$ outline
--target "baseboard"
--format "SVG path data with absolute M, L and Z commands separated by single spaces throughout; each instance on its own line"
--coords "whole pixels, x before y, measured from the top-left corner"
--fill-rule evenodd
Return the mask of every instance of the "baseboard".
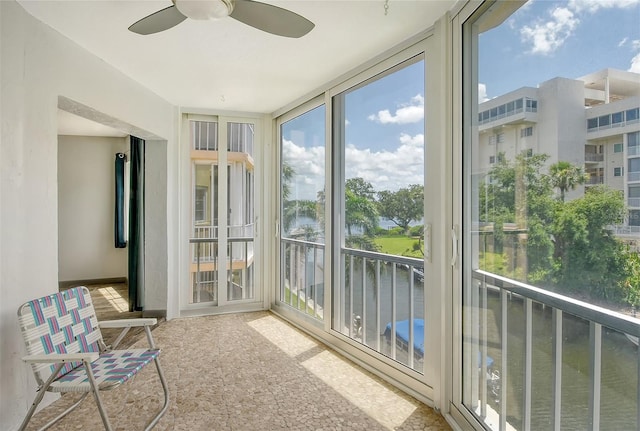
M 153 318 L 166 318 L 166 310 L 143 310 L 142 312 L 142 316 L 146 318 L 146 317 Z
M 60 291 L 68 289 L 73 287 L 80 286 L 96 284 L 124 283 L 127 283 L 127 277 L 113 277 L 111 278 L 90 279 L 78 280 L 59 281 L 59 289 Z

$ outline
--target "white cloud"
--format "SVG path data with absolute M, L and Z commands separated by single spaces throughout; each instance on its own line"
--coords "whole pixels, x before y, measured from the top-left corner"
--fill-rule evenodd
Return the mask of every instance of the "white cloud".
M 375 190 L 397 190 L 412 184 L 422 184 L 424 180 L 424 135 L 420 134 L 413 136 L 406 134 L 400 134 L 399 139 L 400 144 L 394 151 L 384 150 L 375 152 L 368 149 L 361 150 L 349 144 L 345 151 L 348 162 L 345 173 L 347 178 L 360 177 L 371 183 Z
M 360 149 L 348 144 L 345 151 L 348 162 L 345 168 L 346 178 L 361 177 L 372 184 L 375 190 L 395 190 L 413 184 L 421 184 L 424 180 L 424 134 L 411 135 L 403 133 L 398 136 L 398 146 L 394 149 L 386 149 L 379 151 L 373 151 L 369 149 Z M 306 147 L 296 145 L 293 141 L 283 140 L 283 157 L 287 164 L 292 167 L 295 173 L 290 185 L 291 191 L 290 199 L 300 199 L 315 200 L 318 192 L 324 188 L 324 147 Z
M 628 40 L 628 37 L 624 37 L 618 44 L 618 47 L 621 47 L 625 45 Z
M 636 54 L 630 61 L 631 65 L 628 71 L 638 73 L 640 73 L 640 40 L 632 40 L 630 43 L 631 49 L 632 51 L 636 53 Z
M 552 53 L 564 44 L 567 39 L 571 37 L 580 23 L 580 16 L 586 14 L 592 14 L 602 9 L 611 9 L 615 8 L 620 9 L 630 8 L 640 4 L 640 0 L 571 0 L 562 7 L 556 7 L 550 10 L 549 17 L 546 21 L 542 20 L 523 26 L 520 31 L 522 41 L 531 46 L 529 53 L 547 55 Z M 626 38 L 619 42 L 618 46 L 622 46 L 628 42 Z
M 391 114 L 390 110 L 381 110 L 376 114 L 372 114 L 367 117 L 370 121 L 374 121 L 383 124 L 400 124 L 415 123 L 423 120 L 424 116 L 424 97 L 421 95 L 415 95 L 408 104 L 401 105 L 395 112 L 395 114 Z
M 347 119 L 345 119 L 345 127 L 350 125 L 351 124 L 349 120 Z
M 594 13 L 600 9 L 621 8 L 627 8 L 632 7 L 640 3 L 640 0 L 569 0 L 568 7 L 572 10 L 579 13 L 583 12 Z
M 478 83 L 478 102 L 481 103 L 485 102 L 489 100 L 487 93 L 486 84 L 482 83 Z
M 550 17 L 549 21 L 536 23 L 531 26 L 524 26 L 520 32 L 524 42 L 532 45 L 529 53 L 547 55 L 552 53 L 561 46 L 573 33 L 580 21 L 570 9 L 562 7 L 557 7 L 550 12 Z
M 307 148 L 303 146 L 299 146 L 292 141 L 284 139 L 282 151 L 283 159 L 294 171 L 294 175 L 291 181 L 291 199 L 304 199 L 315 200 L 317 192 L 324 188 L 325 154 L 325 150 L 324 146 L 312 146 Z
M 629 69 L 627 70 L 630 72 L 640 73 L 640 53 L 637 53 L 631 60 L 631 65 Z

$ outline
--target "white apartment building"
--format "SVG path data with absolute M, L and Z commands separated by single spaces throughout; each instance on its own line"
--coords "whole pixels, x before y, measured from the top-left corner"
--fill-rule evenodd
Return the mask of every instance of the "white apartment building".
M 628 208 L 628 217 L 624 225 L 615 227 L 617 235 L 631 239 L 640 237 L 640 74 L 613 69 L 606 69 L 575 79 L 559 77 L 541 83 L 537 88 L 523 87 L 480 104 L 478 117 L 479 147 L 476 176 L 486 175 L 502 154 L 509 160 L 524 151 L 530 154 L 548 154 L 547 166 L 560 161 L 566 161 L 583 167 L 590 178 L 585 185 L 567 193 L 567 200 L 584 194 L 584 188 L 601 183 L 623 191 Z

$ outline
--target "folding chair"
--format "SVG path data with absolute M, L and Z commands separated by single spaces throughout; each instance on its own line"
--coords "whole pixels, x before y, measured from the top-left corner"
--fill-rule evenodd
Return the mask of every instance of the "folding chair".
M 63 393 L 68 392 L 84 393 L 78 401 L 44 426 L 41 430 L 47 429 L 80 405 L 89 393 L 93 394 L 106 431 L 112 429 L 100 397 L 100 391 L 113 389 L 130 379 L 144 367 L 154 361 L 164 392 L 164 405 L 150 421 L 144 430 L 151 430 L 168 409 L 169 391 L 158 358 L 160 350 L 156 349 L 150 328 L 157 323 L 156 319 L 150 318 L 126 319 L 98 322 L 88 289 L 81 286 L 24 303 L 18 310 L 18 316 L 28 355 L 21 359 L 31 364 L 38 386 L 36 397 L 19 430 L 25 429 L 46 391 Z M 130 328 L 144 326 L 150 349 L 114 350 L 124 337 Z M 111 347 L 105 345 L 99 328 L 124 328 Z

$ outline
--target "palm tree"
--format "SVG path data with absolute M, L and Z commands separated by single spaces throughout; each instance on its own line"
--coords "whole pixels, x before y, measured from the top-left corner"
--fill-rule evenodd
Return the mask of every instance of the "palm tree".
M 583 184 L 587 181 L 587 177 L 582 167 L 574 165 L 569 162 L 564 161 L 560 161 L 550 166 L 549 172 L 553 187 L 560 189 L 560 199 L 563 203 L 565 200 L 565 193 L 566 191 L 575 189 L 578 185 Z

